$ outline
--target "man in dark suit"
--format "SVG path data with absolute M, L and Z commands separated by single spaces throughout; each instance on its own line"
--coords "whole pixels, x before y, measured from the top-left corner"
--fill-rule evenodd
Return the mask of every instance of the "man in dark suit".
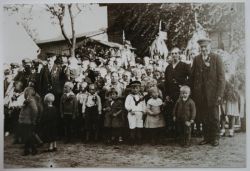
M 174 123 L 172 119 L 173 118 L 172 114 L 174 106 L 179 97 L 180 93 L 180 87 L 183 85 L 187 85 L 190 74 L 190 66 L 185 63 L 180 61 L 180 49 L 176 47 L 171 50 L 171 52 L 172 62 L 168 65 L 165 71 L 165 95 L 167 104 L 166 109 L 166 114 L 165 118 L 168 126 L 168 132 L 169 130 L 171 134 L 175 131 L 174 128 Z
M 54 94 L 55 98 L 54 104 L 56 108 L 59 109 L 60 101 L 60 99 L 63 93 L 63 88 L 65 80 L 64 78 L 65 76 L 61 65 L 56 63 L 57 62 L 56 58 L 57 59 L 56 55 L 53 53 L 47 53 L 47 62 L 48 64 L 43 67 L 40 72 L 39 87 L 39 92 L 42 97 L 43 98 L 47 93 L 51 93 Z M 58 135 L 61 137 L 63 134 L 63 122 L 60 117 L 60 113 L 59 110 L 57 111 L 58 119 Z
M 47 55 L 47 65 L 46 65 L 41 69 L 40 78 L 40 88 L 41 96 L 45 96 L 48 93 L 52 93 L 56 96 L 58 94 L 62 94 L 63 87 L 60 83 L 60 78 L 61 68 L 59 65 L 55 64 L 56 57 L 55 54 L 49 53 Z
M 63 80 L 60 78 L 62 73 L 62 69 L 61 66 L 55 63 L 56 58 L 55 54 L 51 53 L 48 53 L 47 56 L 47 60 L 48 64 L 43 67 L 40 72 L 39 87 L 40 90 L 39 91 L 40 95 L 43 97 L 48 93 L 53 93 L 55 96 L 55 105 L 59 107 L 59 103 L 63 90 Z
M 200 47 L 201 54 L 195 57 L 193 63 L 190 80 L 192 89 L 192 97 L 196 104 L 197 112 L 197 116 L 202 120 L 204 140 L 200 142 L 200 145 L 208 144 L 209 143 L 214 146 L 219 146 L 219 127 L 220 129 L 219 120 L 219 110 L 218 106 L 221 102 L 224 91 L 225 85 L 225 76 L 223 64 L 221 59 L 218 55 L 211 53 L 211 40 L 206 38 L 198 40 Z

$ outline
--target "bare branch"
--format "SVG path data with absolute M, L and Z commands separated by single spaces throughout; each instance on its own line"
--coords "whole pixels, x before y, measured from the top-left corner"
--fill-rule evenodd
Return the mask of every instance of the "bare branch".
M 76 41 L 75 33 L 74 18 L 72 12 L 72 4 L 69 4 L 68 7 L 70 18 L 71 23 L 72 37 L 72 46 L 71 50 L 72 48 L 71 55 L 74 56 L 74 53 Z
M 64 22 L 65 10 L 65 5 L 63 4 L 57 4 L 53 6 L 51 6 L 47 4 L 44 5 L 48 8 L 46 10 L 50 12 L 52 15 L 53 16 L 57 18 L 58 19 L 60 28 L 63 36 L 68 43 L 70 47 L 71 45 L 72 47 L 72 43 L 65 30 L 64 24 L 63 20 Z

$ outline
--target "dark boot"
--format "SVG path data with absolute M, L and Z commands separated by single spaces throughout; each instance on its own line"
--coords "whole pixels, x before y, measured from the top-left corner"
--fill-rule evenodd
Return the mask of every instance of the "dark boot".
M 142 128 L 137 128 L 136 130 L 136 134 L 137 144 L 140 145 L 142 144 Z
M 85 141 L 88 142 L 90 141 L 90 132 L 88 131 L 86 131 L 86 134 Z
M 32 148 L 32 152 L 31 153 L 32 155 L 36 155 L 38 152 L 36 148 Z
M 135 143 L 136 130 L 134 129 L 130 129 L 130 145 L 134 145 Z
M 27 149 L 26 148 L 22 154 L 22 156 L 26 156 L 30 154 L 29 150 Z
M 98 132 L 96 129 L 95 134 L 94 140 L 97 141 L 99 140 L 99 130 Z

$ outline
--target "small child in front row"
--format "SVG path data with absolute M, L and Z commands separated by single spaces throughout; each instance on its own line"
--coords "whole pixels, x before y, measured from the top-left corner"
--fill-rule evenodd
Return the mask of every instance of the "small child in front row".
M 94 84 L 90 84 L 88 87 L 88 92 L 86 96 L 86 98 L 84 98 L 82 108 L 82 114 L 85 121 L 86 139 L 85 137 L 86 142 L 90 141 L 91 132 L 94 133 L 94 137 L 95 141 L 97 141 L 99 137 L 99 120 L 102 113 L 102 106 L 100 97 L 97 93 L 96 85 Z
M 57 133 L 57 110 L 53 105 L 54 99 L 55 101 L 55 97 L 53 94 L 49 93 L 44 97 L 44 107 L 43 114 L 41 120 L 41 124 L 43 127 L 43 132 L 45 140 L 49 143 L 49 147 L 47 151 L 50 152 L 57 151 L 56 137 Z
M 86 82 L 82 82 L 79 87 L 79 91 L 76 95 L 77 100 L 78 104 L 78 116 L 76 118 L 75 123 L 75 127 L 76 135 L 79 136 L 80 136 L 85 133 L 84 126 L 84 119 L 82 117 L 82 107 L 84 99 L 87 97 L 87 92 L 88 94 L 87 89 L 88 83 Z
M 146 105 L 145 100 L 143 94 L 140 93 L 141 86 L 141 82 L 139 81 L 132 81 L 129 86 L 131 87 L 132 91 L 126 98 L 125 103 L 125 107 L 128 112 L 127 118 L 128 118 L 129 127 L 130 131 L 130 141 L 131 145 L 134 145 L 136 143 L 140 145 L 141 143 L 142 145 L 142 138 L 143 118 L 144 113 L 145 115 Z
M 184 147 L 188 147 L 190 146 L 191 134 L 191 125 L 194 121 L 196 114 L 196 109 L 194 101 L 189 97 L 191 92 L 190 87 L 186 86 L 182 86 L 180 89 L 180 97 L 177 101 L 174 108 L 173 113 L 173 119 L 176 123 L 176 126 L 177 132 L 180 137 L 180 144 L 184 146 Z
M 125 124 L 125 120 L 123 103 L 121 99 L 118 98 L 118 92 L 113 88 L 112 87 L 108 94 L 110 98 L 107 102 L 104 109 L 103 110 L 105 111 L 104 122 L 104 127 L 106 128 L 107 134 L 107 143 L 114 143 L 118 142 L 120 143 L 123 141 L 122 128 L 124 128 Z
M 165 122 L 164 117 L 162 111 L 163 102 L 161 98 L 159 96 L 159 90 L 157 87 L 153 87 L 148 90 L 150 95 L 150 99 L 147 102 L 147 106 L 146 115 L 147 113 L 146 119 L 144 125 L 144 127 L 148 129 L 150 134 L 150 137 L 152 145 L 153 145 L 157 144 L 160 134 L 160 128 L 162 128 L 165 126 Z
M 72 90 L 74 86 L 72 82 L 66 82 L 64 85 L 64 93 L 61 97 L 60 102 L 60 109 L 61 117 L 63 120 L 64 129 L 66 140 L 65 138 L 65 143 L 69 143 L 71 141 L 72 135 L 73 124 L 76 117 L 78 113 L 78 104 L 77 99 L 75 95 Z

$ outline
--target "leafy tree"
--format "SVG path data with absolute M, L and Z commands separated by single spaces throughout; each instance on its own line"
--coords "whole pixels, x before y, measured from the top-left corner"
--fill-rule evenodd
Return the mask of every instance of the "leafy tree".
M 192 4 L 188 3 L 165 3 L 163 4 L 159 3 L 149 4 L 143 3 L 145 4 L 109 4 L 108 6 L 115 15 L 115 22 L 107 28 L 109 32 L 118 32 L 124 30 L 126 35 L 126 39 L 130 40 L 132 44 L 137 48 L 137 54 L 141 56 L 148 55 L 148 48 L 155 38 L 159 29 L 159 23 L 161 19 L 163 24 L 162 31 L 167 31 L 168 34 L 167 45 L 170 48 L 177 46 L 181 48 L 185 48 L 189 39 L 191 38 L 196 26 L 196 20 L 209 32 L 212 31 L 225 31 L 229 30 L 231 37 L 231 50 L 236 49 L 235 45 L 239 45 L 239 43 L 244 37 L 244 3 L 196 3 Z M 236 29 L 238 25 L 240 28 Z

